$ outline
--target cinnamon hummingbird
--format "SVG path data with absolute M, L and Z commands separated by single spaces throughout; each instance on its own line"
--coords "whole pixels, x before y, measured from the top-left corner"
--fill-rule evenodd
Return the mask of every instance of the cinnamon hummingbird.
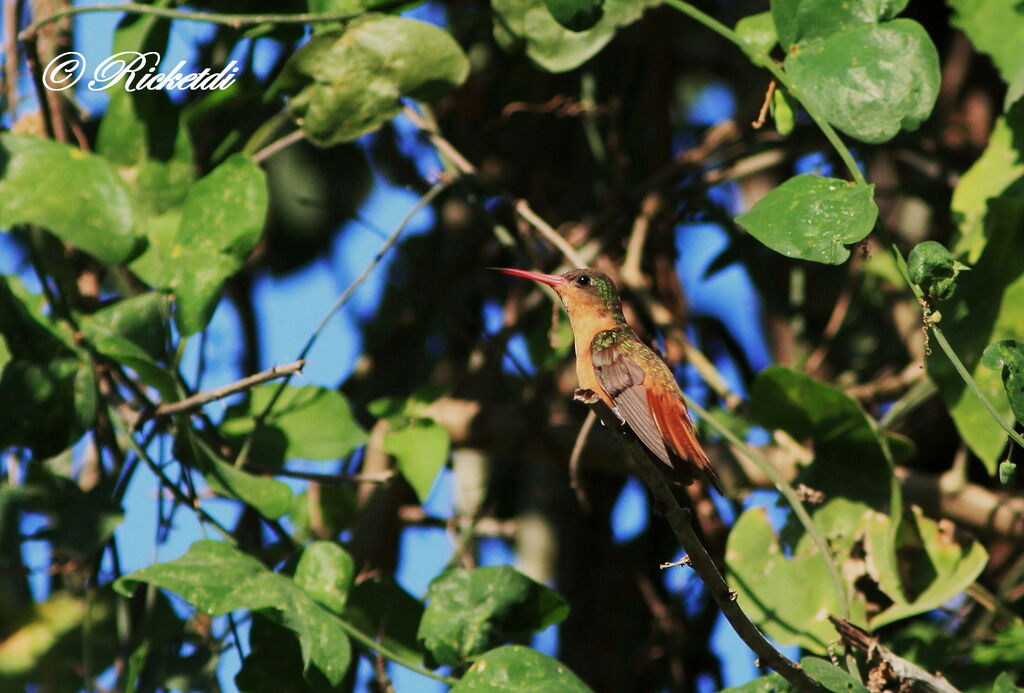
M 550 285 L 559 297 L 569 317 L 575 343 L 577 375 L 580 387 L 576 392 L 577 399 L 590 403 L 602 400 L 636 436 L 654 459 L 663 465 L 663 470 L 669 478 L 687 484 L 700 472 L 721 492 L 720 480 L 696 437 L 682 392 L 671 371 L 661 357 L 645 344 L 626 322 L 617 290 L 612 280 L 603 273 L 590 269 L 578 269 L 555 275 L 508 268 L 496 268 L 503 273 Z

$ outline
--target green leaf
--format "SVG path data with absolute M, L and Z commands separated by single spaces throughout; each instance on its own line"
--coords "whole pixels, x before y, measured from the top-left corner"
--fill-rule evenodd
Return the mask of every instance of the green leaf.
M 417 639 L 417 631 L 424 609 L 422 603 L 390 579 L 373 577 L 362 581 L 350 590 L 344 615 L 345 620 L 364 633 L 370 634 L 389 650 L 409 660 L 418 661 L 423 657 Z
M 205 615 L 218 616 L 237 610 L 265 611 L 268 616 L 279 618 L 282 624 L 298 635 L 305 670 L 313 663 L 332 685 L 338 685 L 347 670 L 351 657 L 351 647 L 343 627 L 337 618 L 318 604 L 291 579 L 268 570 L 262 563 L 225 542 L 201 540 L 193 543 L 186 555 L 169 562 L 153 565 L 119 578 L 114 584 L 115 591 L 129 597 L 138 583 L 146 583 L 174 592 Z
M 825 660 L 813 657 L 803 657 L 800 661 L 801 665 L 809 675 L 819 682 L 824 688 L 833 693 L 868 693 L 868 689 L 863 686 L 859 681 L 846 672 Z
M 35 224 L 45 228 L 61 239 L 81 249 L 105 264 L 125 263 L 141 249 L 141 244 L 135 233 L 135 218 L 128 189 L 111 163 L 103 157 L 43 138 L 8 133 L 0 135 L 0 201 L 0 229 L 19 224 Z
M 281 693 L 287 691 L 318 693 L 338 690 L 315 668 L 304 671 L 301 649 L 294 633 L 276 624 L 270 619 L 257 616 L 252 619 L 249 635 L 249 653 L 242 662 L 242 667 L 234 679 L 238 689 L 247 693 Z
M 784 89 L 776 89 L 772 95 L 770 107 L 770 113 L 774 120 L 777 132 L 784 137 L 789 135 L 793 130 L 795 126 L 795 115 L 796 105 L 788 94 Z
M 1020 693 L 1023 689 L 1014 684 L 1015 677 L 1009 672 L 1001 672 L 992 687 L 992 693 Z
M 15 622 L 9 622 L 5 628 L 5 636 L 0 642 L 0 677 L 14 676 L 27 673 L 38 665 L 39 659 L 54 647 L 61 637 L 81 624 L 86 614 L 86 603 L 64 592 L 58 592 L 45 601 L 31 604 L 30 611 Z
M 990 56 L 1005 83 L 1011 83 L 1024 63 L 1024 56 L 1018 47 L 1024 44 L 1024 16 L 1016 3 L 1005 0 L 946 0 L 954 13 L 950 23 L 965 32 L 977 50 Z
M 461 568 L 444 573 L 431 582 L 426 596 L 429 602 L 419 627 L 418 639 L 437 664 L 459 666 L 468 659 L 504 642 L 522 637 L 564 620 L 568 613 L 568 604 L 557 593 L 519 573 L 509 566 L 490 566 L 469 571 Z
M 1011 413 L 1000 374 L 982 366 L 981 358 L 985 348 L 992 343 L 1008 339 L 1024 341 L 1024 265 L 1020 261 L 1020 248 L 1024 246 L 1024 197 L 1003 196 L 989 200 L 985 226 L 986 244 L 972 271 L 959 276 L 957 293 L 943 305 L 941 327 L 950 344 L 980 388 L 1004 417 Z M 940 352 L 926 360 L 929 374 L 937 385 L 961 436 L 973 452 L 982 460 L 990 474 L 994 474 L 1005 442 L 1005 432 L 967 387 L 948 359 Z
M 986 367 L 1002 374 L 1005 389 L 1013 414 L 1019 422 L 1024 423 L 1024 343 L 1014 340 L 1002 340 L 986 347 L 982 356 L 982 364 Z
M 585 31 L 575 32 L 559 24 L 548 10 L 545 0 L 490 0 L 495 17 L 494 33 L 497 43 L 508 52 L 523 52 L 538 65 L 549 72 L 558 73 L 575 69 L 595 55 L 613 38 L 617 30 L 636 21 L 646 8 L 655 4 L 654 0 L 605 0 L 603 16 L 595 25 Z
M 1015 141 L 1024 131 L 1024 104 L 1011 108 L 1007 114 L 997 118 L 985 149 L 980 157 L 960 178 L 953 193 L 951 206 L 958 225 L 959 237 L 953 252 L 958 255 L 965 254 L 968 262 L 975 263 L 980 256 L 986 241 L 985 224 L 989 201 L 1005 194 L 1020 197 L 1024 172 L 1024 161 L 1021 154 L 1021 145 Z
M 271 413 L 255 436 L 251 454 L 252 459 L 265 464 L 278 465 L 288 459 L 335 460 L 346 456 L 366 441 L 366 433 L 355 419 L 345 397 L 339 392 L 317 386 L 287 386 Z M 280 384 L 269 384 L 253 388 L 245 402 L 229 407 L 220 428 L 223 436 L 240 443 L 253 429 L 254 417 L 262 413 Z
M 911 600 L 897 599 L 893 605 L 871 618 L 869 622 L 872 628 L 878 628 L 898 620 L 937 609 L 964 590 L 975 581 L 988 562 L 988 554 L 980 543 L 960 533 L 947 521 L 940 523 L 924 516 L 919 507 L 912 506 L 913 525 L 908 526 L 916 530 L 916 537 L 911 541 L 902 540 L 899 554 L 908 578 L 905 591 L 915 597 Z
M 938 94 L 940 76 L 937 52 L 927 33 L 918 23 L 907 19 L 898 19 L 881 25 L 867 24 L 820 39 L 798 44 L 787 55 L 783 68 L 790 77 L 794 94 L 808 106 L 815 109 L 840 130 L 857 139 L 870 143 L 885 142 L 902 129 L 914 131 L 930 114 Z
M 730 585 L 737 591 L 737 601 L 746 614 L 772 638 L 783 644 L 800 646 L 812 652 L 825 653 L 828 644 L 835 638 L 835 631 L 828 619 L 828 614 L 839 613 L 839 603 L 825 561 L 810 541 L 787 559 L 763 508 L 751 508 L 741 514 L 728 536 L 725 557 Z M 794 585 L 800 585 L 800 599 L 793 599 Z
M 571 31 L 578 32 L 587 30 L 594 26 L 602 17 L 604 0 L 544 0 L 546 6 L 554 19 L 560 24 Z
M 438 27 L 421 21 L 373 13 L 367 13 L 348 23 L 344 29 L 318 33 L 289 59 L 281 76 L 281 86 L 293 96 L 288 106 L 310 141 L 324 147 L 352 140 L 378 128 L 401 111 L 400 97 L 431 100 L 462 84 L 469 72 L 469 62 L 452 36 Z
M 908 0 L 850 0 L 842 3 L 831 0 L 771 0 L 771 13 L 783 47 L 788 49 L 789 45 L 802 41 L 826 38 L 831 35 L 867 24 L 873 24 L 893 18 L 906 7 Z
M 343 612 L 349 591 L 355 576 L 355 564 L 351 556 L 338 544 L 328 541 L 316 541 L 305 547 L 299 560 L 294 577 L 296 583 L 318 602 L 332 611 L 339 614 Z
M 591 693 L 590 689 L 562 663 L 537 651 L 517 644 L 491 650 L 475 661 L 458 683 L 450 689 L 454 693 Z
M 98 352 L 134 370 L 148 384 L 158 389 L 164 399 L 174 400 L 177 395 L 177 385 L 173 374 L 156 361 L 166 361 L 166 342 L 169 332 L 169 304 L 166 296 L 158 292 L 151 292 L 124 299 L 81 319 L 80 324 L 83 335 Z
M 766 11 L 744 17 L 738 21 L 735 27 L 735 31 L 743 44 L 742 48 L 747 55 L 756 61 L 759 61 L 770 53 L 778 41 L 774 22 L 770 11 Z
M 0 331 L 6 356 L 0 363 L 0 402 L 17 403 L 17 416 L 0 416 L 0 449 L 13 445 L 27 446 L 40 459 L 53 456 L 74 444 L 92 425 L 96 409 L 96 388 L 92 365 L 86 353 L 78 348 L 68 334 L 41 313 L 41 298 L 28 292 L 17 278 L 0 276 Z
M 908 272 L 911 282 L 919 286 L 928 298 L 940 300 L 945 299 L 952 295 L 956 288 L 956 281 L 960 272 L 971 269 L 962 263 L 956 261 L 946 248 L 936 241 L 925 241 L 915 246 L 908 257 Z
M 444 427 L 431 421 L 425 420 L 389 433 L 385 436 L 384 447 L 385 451 L 396 458 L 398 469 L 412 487 L 421 503 L 426 500 L 441 469 L 447 460 L 450 446 L 450 436 Z
M 158 231 L 151 228 L 149 249 L 139 260 L 147 282 L 174 292 L 176 301 L 176 319 L 182 334 L 187 336 L 201 331 L 210 319 L 218 301 L 224 281 L 242 267 L 245 258 L 259 240 L 265 220 L 268 201 L 264 172 L 250 158 L 235 154 L 192 186 L 180 210 L 159 217 Z M 139 264 L 132 269 L 139 272 Z
M 841 556 L 851 549 L 857 537 L 865 528 L 866 514 L 894 507 L 899 502 L 898 490 L 883 444 L 897 462 L 910 452 L 902 439 L 882 435 L 874 422 L 854 400 L 840 390 L 814 380 L 809 375 L 774 365 L 759 374 L 751 389 L 750 412 L 753 419 L 765 427 L 782 429 L 798 440 L 813 440 L 814 461 L 798 476 L 798 481 L 825 494 L 825 501 L 813 508 L 813 517 L 837 553 Z
M 279 519 L 290 510 L 292 503 L 292 493 L 287 484 L 272 478 L 253 475 L 219 459 L 202 445 L 197 443 L 197 454 L 199 465 L 210 488 L 220 495 L 239 500 L 251 506 L 268 519 Z
M 731 687 L 723 689 L 721 693 L 787 693 L 798 690 L 790 686 L 788 682 L 775 672 L 768 675 L 760 677 L 739 686 Z
M 873 200 L 874 185 L 854 185 L 838 179 L 802 174 L 787 181 L 770 192 L 747 212 L 737 217 L 736 221 L 766 246 L 788 257 L 830 264 L 841 264 L 849 257 L 850 251 L 844 245 L 859 242 L 871 232 L 877 216 L 877 208 Z

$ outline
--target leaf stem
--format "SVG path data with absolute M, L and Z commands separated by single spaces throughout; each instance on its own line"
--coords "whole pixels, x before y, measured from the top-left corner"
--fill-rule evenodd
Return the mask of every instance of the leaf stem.
M 388 648 L 347 621 L 343 618 L 339 618 L 339 622 L 348 635 L 360 643 L 399 665 L 427 677 L 449 685 L 457 684 L 460 680 L 442 675 L 424 667 Z
M 833 556 L 823 535 L 793 489 L 772 465 L 706 410 L 684 393 L 688 406 L 695 411 L 702 420 L 706 420 L 715 430 L 756 464 L 785 498 L 811 538 L 824 560 L 840 602 L 840 610 L 846 619 L 850 618 L 850 607 L 848 594 Z

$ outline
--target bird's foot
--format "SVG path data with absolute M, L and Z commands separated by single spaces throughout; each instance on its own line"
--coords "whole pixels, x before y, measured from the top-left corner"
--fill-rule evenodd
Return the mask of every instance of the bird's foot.
M 589 405 L 597 403 L 599 399 L 598 395 L 593 390 L 582 388 L 577 388 L 574 392 L 574 399 Z

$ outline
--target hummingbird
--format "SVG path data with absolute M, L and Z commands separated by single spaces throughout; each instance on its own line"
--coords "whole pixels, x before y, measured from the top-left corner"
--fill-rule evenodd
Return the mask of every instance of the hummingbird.
M 590 269 L 576 269 L 557 275 L 507 268 L 496 268 L 505 274 L 533 280 L 551 286 L 559 297 L 569 317 L 575 345 L 577 378 L 580 386 L 575 393 L 576 398 L 587 403 L 604 402 L 636 436 L 670 479 L 689 485 L 698 473 L 702 473 L 721 494 L 720 480 L 696 437 L 682 392 L 670 369 L 660 356 L 645 344 L 625 320 L 619 295 L 614 282 L 603 273 Z

